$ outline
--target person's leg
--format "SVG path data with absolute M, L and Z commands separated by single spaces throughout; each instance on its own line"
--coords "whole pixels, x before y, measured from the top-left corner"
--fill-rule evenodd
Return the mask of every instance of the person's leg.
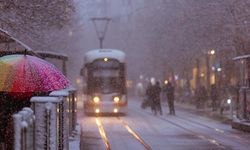
M 220 110 L 220 114 L 223 115 L 224 107 L 221 107 Z
M 152 107 L 152 109 L 154 113 L 154 115 L 157 115 L 157 105 L 155 100 L 153 100 Z
M 216 103 L 215 105 L 215 101 L 216 100 L 212 99 L 212 110 L 215 111 L 216 109 L 216 105 L 215 107 Z
M 159 104 L 160 115 L 164 114 L 162 112 L 161 101 Z
M 157 106 L 154 102 L 154 115 L 157 115 Z
M 169 114 L 171 114 L 171 103 L 169 98 L 168 100 L 168 104 Z
M 170 114 L 174 114 L 173 106 L 173 102 L 171 98 L 170 103 Z
M 175 109 L 174 104 L 174 100 L 172 100 L 172 105 L 173 115 L 175 115 Z

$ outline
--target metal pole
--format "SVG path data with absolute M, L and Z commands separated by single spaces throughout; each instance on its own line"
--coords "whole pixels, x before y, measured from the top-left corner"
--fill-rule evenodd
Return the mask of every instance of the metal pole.
M 198 58 L 196 60 L 197 71 L 196 76 L 196 88 L 199 87 L 200 87 L 200 62 Z
M 236 117 L 239 118 L 240 117 L 239 114 L 239 105 L 240 91 L 240 87 L 238 82 L 237 86 L 237 90 L 236 101 Z
M 207 70 L 206 68 L 207 74 L 207 79 L 206 77 L 207 85 L 207 89 L 210 90 L 210 67 L 209 56 L 210 55 L 206 54 L 206 66 Z
M 227 104 L 229 105 L 230 117 L 232 120 L 233 118 L 233 104 L 232 97 L 229 97 L 227 100 Z
M 104 38 L 102 37 L 99 38 L 100 44 L 100 49 L 103 49 L 103 42 Z
M 247 100 L 246 89 L 243 89 L 243 95 L 244 93 L 243 102 L 243 118 L 246 119 L 247 119 Z
M 233 118 L 233 101 L 231 101 L 230 106 L 230 114 L 232 120 Z
M 46 150 L 50 150 L 50 135 L 51 137 L 50 132 L 50 122 L 51 118 L 50 120 L 51 111 L 52 110 L 48 109 L 46 111 L 46 134 L 47 132 L 46 141 Z
M 67 69 L 66 65 L 66 61 L 64 59 L 62 62 L 62 71 L 65 76 L 67 76 L 67 70 L 66 67 Z

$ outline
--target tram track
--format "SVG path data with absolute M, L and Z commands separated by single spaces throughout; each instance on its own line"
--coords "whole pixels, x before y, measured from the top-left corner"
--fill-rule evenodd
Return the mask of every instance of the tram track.
M 146 150 L 153 150 L 139 135 L 134 131 L 132 129 L 128 124 L 128 123 L 123 120 L 119 117 L 117 117 L 117 118 L 127 130 L 132 136 L 144 146 Z
M 105 149 L 107 150 L 111 150 L 111 147 L 108 139 L 106 135 L 106 133 L 104 129 L 103 125 L 101 121 L 97 116 L 96 118 L 96 123 L 98 127 L 99 131 L 100 134 L 103 140 L 105 145 Z
M 120 123 L 120 125 L 122 125 L 132 137 L 140 143 L 145 149 L 146 150 L 153 150 L 137 133 L 131 128 L 127 122 L 120 117 L 116 117 L 116 118 Z M 99 132 L 103 140 L 105 146 L 105 150 L 111 150 L 111 145 L 108 138 L 106 133 L 104 129 L 104 126 L 100 118 L 96 117 L 96 123 L 98 127 L 99 131 Z

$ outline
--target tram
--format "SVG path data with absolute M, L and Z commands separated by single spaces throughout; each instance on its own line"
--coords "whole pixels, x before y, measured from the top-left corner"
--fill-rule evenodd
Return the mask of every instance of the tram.
M 127 114 L 127 100 L 126 77 L 126 71 L 125 54 L 122 50 L 108 49 L 99 49 L 95 50 L 91 50 L 86 53 L 85 52 L 84 63 L 81 73 L 83 76 L 85 84 L 85 96 L 83 104 L 84 106 L 84 112 L 87 114 L 94 113 L 98 114 L 99 113 L 104 113 Z

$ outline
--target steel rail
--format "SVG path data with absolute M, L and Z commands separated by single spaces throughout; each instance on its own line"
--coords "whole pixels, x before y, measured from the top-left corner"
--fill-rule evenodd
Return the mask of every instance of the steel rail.
M 100 134 L 103 140 L 105 145 L 105 149 L 107 150 L 111 150 L 111 149 L 108 138 L 107 137 L 105 131 L 101 122 L 97 116 L 96 118 L 96 123 L 98 127 L 99 131 Z
M 144 146 L 146 150 L 153 150 L 139 135 L 134 131 L 132 129 L 128 124 L 128 123 L 124 121 L 124 120 L 119 117 L 116 118 L 121 122 L 121 123 L 133 137 L 138 141 Z

